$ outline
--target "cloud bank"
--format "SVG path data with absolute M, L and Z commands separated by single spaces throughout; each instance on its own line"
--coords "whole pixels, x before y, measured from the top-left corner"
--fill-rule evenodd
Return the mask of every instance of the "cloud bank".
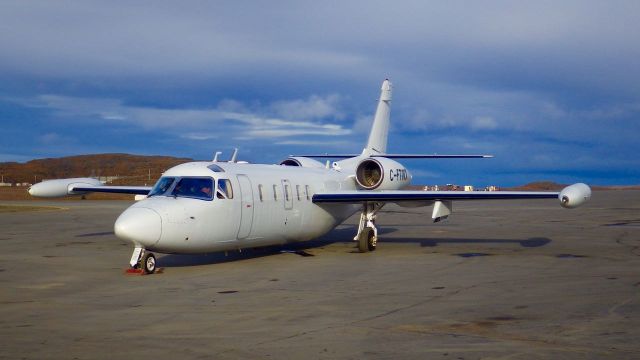
M 395 85 L 389 150 L 400 152 L 486 152 L 498 156 L 487 163 L 412 163 L 420 181 L 519 183 L 531 178 L 602 183 L 640 183 L 639 161 L 632 154 L 640 152 L 636 135 L 640 130 L 640 44 L 633 35 L 640 32 L 638 1 L 578 1 L 519 3 L 498 0 L 479 3 L 415 1 L 326 3 L 302 1 L 222 3 L 187 1 L 180 4 L 151 2 L 36 2 L 6 1 L 0 4 L 0 117 L 5 129 L 0 135 L 0 159 L 11 160 L 107 151 L 154 153 L 205 158 L 215 149 L 237 147 L 252 161 L 274 161 L 291 152 L 359 152 L 365 140 L 382 79 L 389 76 Z

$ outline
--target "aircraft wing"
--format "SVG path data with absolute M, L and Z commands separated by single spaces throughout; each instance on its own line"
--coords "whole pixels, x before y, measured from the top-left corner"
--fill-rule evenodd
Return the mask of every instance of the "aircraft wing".
M 395 203 L 404 206 L 427 206 L 434 205 L 433 218 L 437 221 L 451 213 L 453 201 L 494 200 L 539 199 L 558 199 L 564 208 L 576 208 L 591 198 L 591 189 L 586 184 L 578 183 L 564 188 L 561 192 L 499 191 L 490 192 L 486 191 L 415 191 L 393 190 L 368 191 L 362 190 L 327 192 L 313 194 L 312 201 L 318 204 L 341 203 L 346 204 Z
M 60 197 L 70 195 L 79 195 L 90 192 L 117 193 L 128 194 L 147 195 L 151 191 L 152 187 L 146 186 L 107 186 L 102 184 L 99 180 L 91 178 L 70 178 L 66 179 L 46 180 L 31 186 L 28 191 L 30 195 L 37 197 Z
M 422 202 L 429 201 L 466 200 L 496 200 L 519 199 L 550 199 L 559 197 L 560 192 L 535 192 L 501 191 L 486 192 L 474 191 L 414 191 L 392 190 L 384 190 L 380 191 L 344 191 L 329 193 L 318 193 L 313 195 L 313 203 L 352 203 L 375 202 L 402 202 L 404 203 L 412 201 Z

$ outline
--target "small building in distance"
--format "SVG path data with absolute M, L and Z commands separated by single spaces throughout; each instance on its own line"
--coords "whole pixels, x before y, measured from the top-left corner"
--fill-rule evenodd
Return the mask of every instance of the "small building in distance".
M 447 184 L 445 185 L 425 185 L 420 188 L 424 191 L 465 191 L 469 192 L 476 191 L 500 191 L 500 187 L 493 185 L 477 188 L 472 185 L 467 185 L 461 186 L 454 184 Z M 419 189 L 418 187 L 414 189 Z
M 15 183 L 15 186 L 18 187 L 28 187 L 33 185 L 30 183 L 24 182 L 22 183 Z

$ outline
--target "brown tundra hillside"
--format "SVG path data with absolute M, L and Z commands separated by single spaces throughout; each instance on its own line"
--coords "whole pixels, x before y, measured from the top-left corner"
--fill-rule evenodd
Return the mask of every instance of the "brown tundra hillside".
M 166 156 L 147 156 L 113 153 L 111 154 L 104 154 L 84 155 L 56 158 L 37 159 L 24 163 L 10 162 L 0 163 L 0 173 L 3 177 L 5 183 L 32 183 L 48 179 L 78 177 L 120 177 L 112 184 L 152 185 L 162 172 L 175 165 L 194 160 L 187 158 L 178 158 Z

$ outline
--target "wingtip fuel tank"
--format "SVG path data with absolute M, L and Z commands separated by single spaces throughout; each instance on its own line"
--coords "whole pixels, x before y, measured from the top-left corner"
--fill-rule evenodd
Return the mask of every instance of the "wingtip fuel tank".
M 103 185 L 99 180 L 91 178 L 70 178 L 68 179 L 46 180 L 31 186 L 28 191 L 31 196 L 48 198 L 53 197 L 61 197 L 69 195 L 81 195 L 86 192 L 78 192 L 72 191 L 73 187 L 90 186 L 99 186 Z
M 587 185 L 583 183 L 577 183 L 566 187 L 562 190 L 558 196 L 562 206 L 565 208 L 575 208 L 583 204 L 588 201 L 591 197 L 591 188 Z

